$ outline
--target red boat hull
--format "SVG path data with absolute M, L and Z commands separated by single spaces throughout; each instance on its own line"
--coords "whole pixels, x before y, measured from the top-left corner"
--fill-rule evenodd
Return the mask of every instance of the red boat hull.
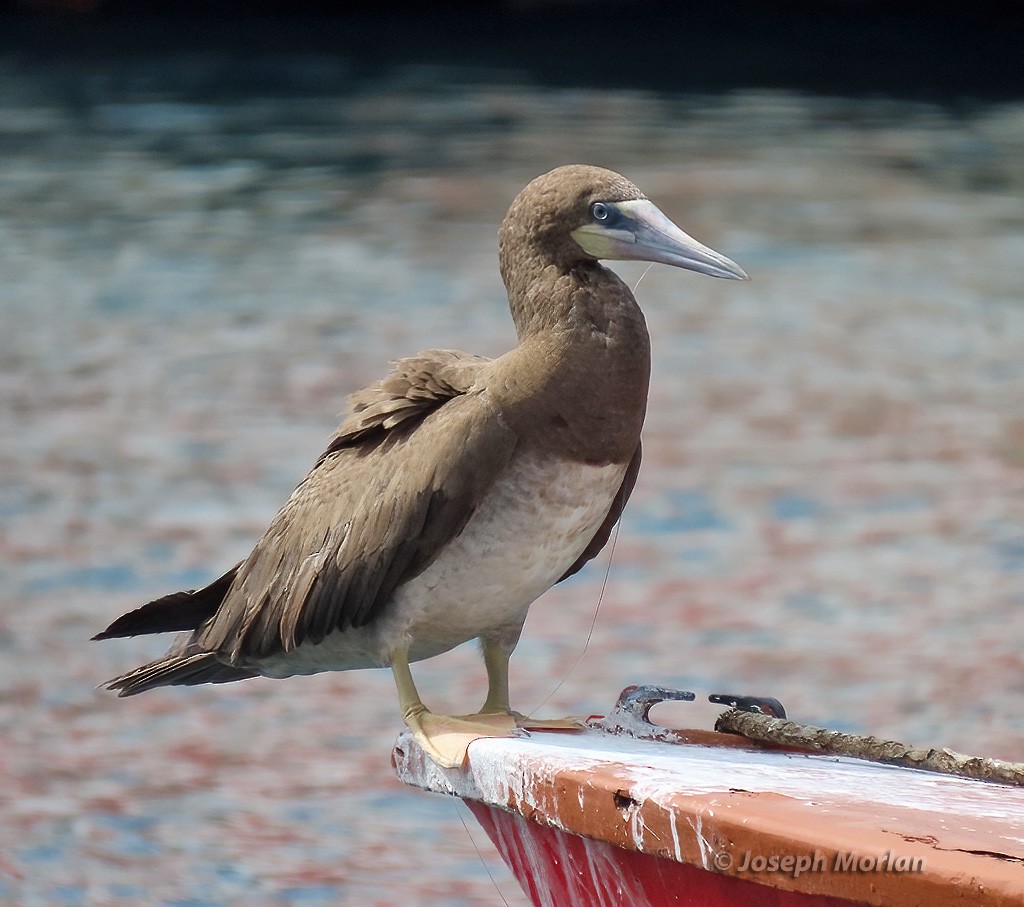
M 472 800 L 465 801 L 535 906 L 540 907 L 725 907 L 849 907 L 857 902 L 837 898 L 776 889 L 743 879 L 709 872 L 697 867 L 621 848 L 603 841 L 585 838 L 524 819 L 519 815 Z

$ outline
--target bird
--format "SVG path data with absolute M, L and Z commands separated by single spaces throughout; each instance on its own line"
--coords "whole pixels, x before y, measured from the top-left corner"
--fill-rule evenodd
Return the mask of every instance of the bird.
M 529 181 L 511 203 L 498 235 L 499 264 L 518 343 L 496 359 L 440 348 L 397 360 L 385 378 L 349 395 L 347 413 L 326 449 L 284 504 L 247 557 L 204 588 L 165 595 L 117 618 L 95 640 L 184 630 L 165 656 L 106 682 L 106 688 L 126 697 L 163 686 L 230 682 L 258 676 L 273 678 L 364 668 L 391 668 L 403 720 L 424 752 L 440 765 L 460 765 L 469 739 L 514 733 L 525 721 L 510 704 L 509 663 L 531 604 L 552 586 L 575 574 L 605 547 L 637 480 L 651 368 L 650 339 L 644 316 L 630 288 L 601 261 L 634 260 L 661 263 L 716 278 L 749 279 L 739 265 L 687 235 L 624 176 L 602 167 L 571 163 Z M 409 665 L 479 639 L 487 677 L 487 695 L 478 713 L 459 717 L 431 712 L 420 699 Z

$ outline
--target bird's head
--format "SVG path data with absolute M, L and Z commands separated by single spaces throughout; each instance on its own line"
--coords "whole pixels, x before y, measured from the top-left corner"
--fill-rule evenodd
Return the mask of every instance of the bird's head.
M 535 179 L 523 189 L 512 204 L 502 226 L 500 237 L 503 264 L 515 251 L 529 248 L 535 254 L 561 267 L 570 267 L 582 261 L 609 260 L 636 260 L 662 263 L 715 277 L 748 280 L 746 273 L 733 261 L 693 239 L 670 220 L 632 183 L 614 171 L 587 165 L 567 165 L 553 170 Z

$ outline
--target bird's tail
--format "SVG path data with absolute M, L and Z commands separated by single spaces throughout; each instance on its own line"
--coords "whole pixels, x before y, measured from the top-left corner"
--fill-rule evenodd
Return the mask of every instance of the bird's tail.
M 106 689 L 118 692 L 119 697 L 135 695 L 161 686 L 176 685 L 194 685 L 208 683 L 224 683 L 258 676 L 258 671 L 241 667 L 232 666 L 221 661 L 212 653 L 201 652 L 191 654 L 169 655 L 114 678 L 105 684 Z
M 148 603 L 118 618 L 103 631 L 91 638 L 97 640 L 184 630 L 194 630 L 215 614 L 234 580 L 239 564 L 207 586 L 201 589 L 173 593 Z

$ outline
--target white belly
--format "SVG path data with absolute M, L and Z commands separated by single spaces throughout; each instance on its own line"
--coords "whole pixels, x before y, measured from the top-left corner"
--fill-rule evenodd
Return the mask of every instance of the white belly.
M 625 473 L 626 464 L 601 466 L 551 460 L 529 454 L 516 457 L 459 535 L 426 570 L 400 587 L 380 618 L 368 626 L 331 634 L 317 646 L 304 645 L 289 653 L 271 657 L 259 664 L 261 672 L 272 677 L 386 665 L 394 648 L 409 644 L 411 661 L 432 657 L 479 636 L 517 635 L 531 603 L 558 580 L 583 552 L 605 519 Z

